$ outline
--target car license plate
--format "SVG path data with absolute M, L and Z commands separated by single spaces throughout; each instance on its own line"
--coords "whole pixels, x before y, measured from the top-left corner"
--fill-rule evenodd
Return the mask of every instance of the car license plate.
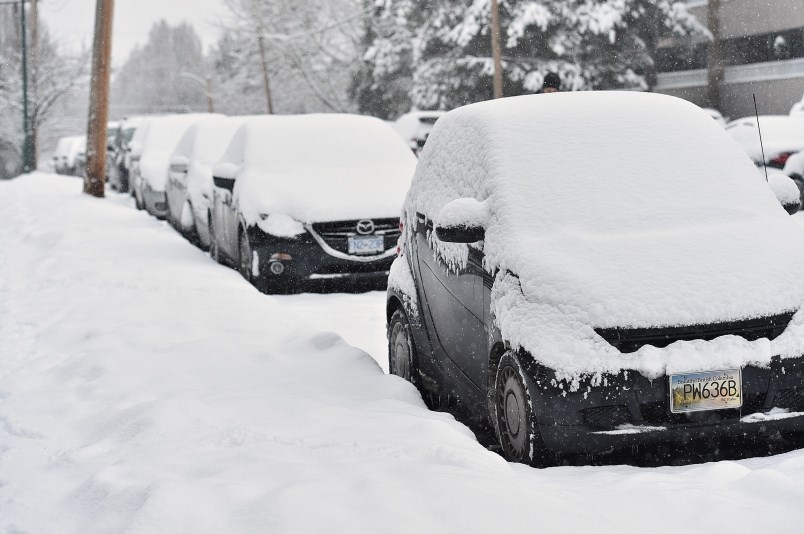
M 348 253 L 351 254 L 360 255 L 377 254 L 385 251 L 383 236 L 352 236 L 348 238 Z
M 742 406 L 742 394 L 741 369 L 670 375 L 671 407 L 671 412 L 678 413 L 737 408 Z

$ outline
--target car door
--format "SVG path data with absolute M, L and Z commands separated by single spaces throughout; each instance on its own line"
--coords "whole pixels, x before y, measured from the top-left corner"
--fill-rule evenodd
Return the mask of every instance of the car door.
M 433 251 L 429 242 L 433 229 L 432 221 L 417 213 L 418 222 L 416 231 L 418 267 L 427 309 L 426 314 L 441 353 L 459 370 L 461 375 L 479 390 L 485 390 L 488 359 L 488 335 L 484 320 L 483 255 L 479 245 L 469 245 L 468 261 L 465 266 L 452 270 Z

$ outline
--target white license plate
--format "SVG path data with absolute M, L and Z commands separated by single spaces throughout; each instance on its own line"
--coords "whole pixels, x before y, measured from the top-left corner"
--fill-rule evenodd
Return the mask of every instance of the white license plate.
M 670 375 L 670 394 L 671 412 L 678 413 L 737 408 L 742 407 L 742 392 L 741 369 Z
M 348 238 L 348 254 L 362 255 L 377 254 L 385 251 L 383 236 L 352 236 Z

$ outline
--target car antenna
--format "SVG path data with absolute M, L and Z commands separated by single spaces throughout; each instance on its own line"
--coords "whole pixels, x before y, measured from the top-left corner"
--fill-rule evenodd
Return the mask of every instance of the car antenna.
M 759 119 L 756 95 L 752 93 L 755 109 L 755 113 L 757 124 L 760 142 L 762 155 L 762 159 L 764 171 L 767 183 L 769 181 L 767 167 L 765 159 L 764 147 L 762 139 L 761 130 Z

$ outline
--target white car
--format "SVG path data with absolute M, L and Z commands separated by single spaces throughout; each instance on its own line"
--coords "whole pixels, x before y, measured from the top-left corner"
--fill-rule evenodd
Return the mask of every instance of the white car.
M 131 185 L 138 209 L 144 209 L 157 218 L 166 218 L 168 211 L 165 189 L 169 171 L 170 157 L 187 129 L 197 122 L 222 115 L 208 114 L 182 114 L 157 117 L 149 119 L 140 136 L 140 128 L 135 134 L 136 146 L 132 146 L 132 156 L 138 151 L 140 156 Z
M 76 166 L 78 154 L 85 149 L 86 144 L 86 140 L 85 136 L 70 136 L 60 138 L 53 156 L 52 157 L 52 163 L 54 171 L 58 174 L 75 175 L 77 170 Z
M 727 131 L 740 145 L 757 166 L 763 166 L 763 146 L 764 148 L 764 164 L 772 168 L 783 169 L 787 160 L 791 155 L 804 150 L 804 117 L 776 116 L 765 115 L 767 116 L 759 116 L 759 129 L 757 125 L 757 117 L 747 117 L 736 120 L 728 124 Z M 760 144 L 760 127 L 762 138 L 762 144 Z
M 186 235 L 197 238 L 202 248 L 208 248 L 210 243 L 209 225 L 213 184 L 212 167 L 220 159 L 238 128 L 252 116 L 210 118 L 193 124 L 185 133 L 170 158 L 170 172 L 166 188 L 168 208 L 168 220 L 175 228 Z
M 420 152 L 426 142 L 428 136 L 437 120 L 447 112 L 443 111 L 413 111 L 400 116 L 394 123 L 394 127 L 397 132 L 408 144 L 411 149 L 417 154 Z

